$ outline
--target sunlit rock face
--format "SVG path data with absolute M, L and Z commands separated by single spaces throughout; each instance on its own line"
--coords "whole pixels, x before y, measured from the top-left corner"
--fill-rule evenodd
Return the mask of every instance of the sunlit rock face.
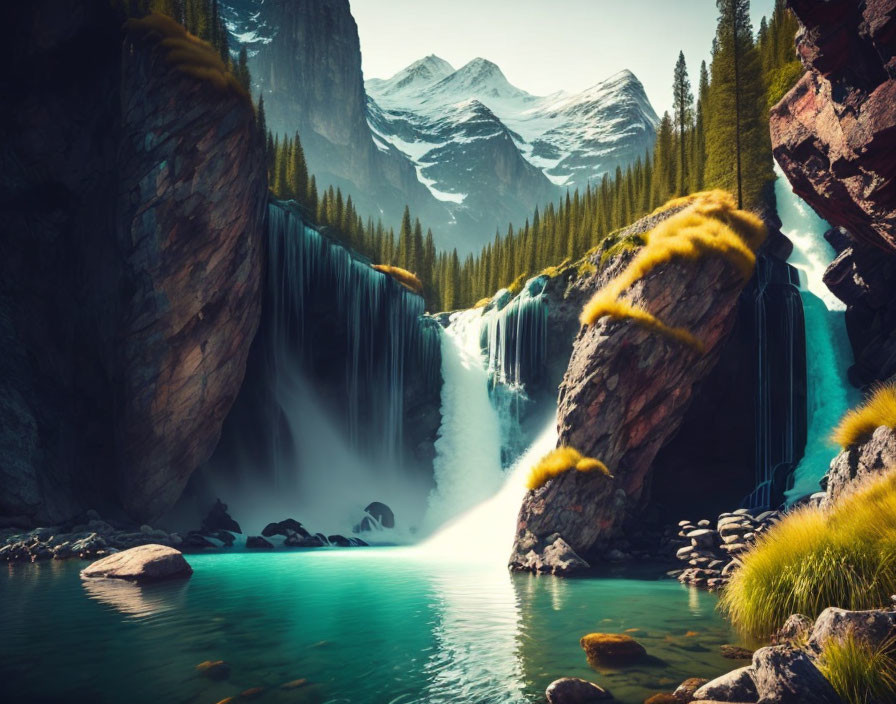
M 790 0 L 789 5 L 803 25 L 797 39 L 797 50 L 807 72 L 796 86 L 772 109 L 770 124 L 774 156 L 786 173 L 796 193 L 832 224 L 843 226 L 858 239 L 891 253 L 896 252 L 896 161 L 893 157 L 896 145 L 896 21 L 891 0 L 870 0 L 864 3 L 842 0 L 820 3 L 809 0 Z
M 241 383 L 247 354 L 259 317 L 265 193 L 265 181 L 249 99 L 169 69 L 152 48 L 126 39 L 124 18 L 112 3 L 47 1 L 11 7 L 8 50 L 22 61 L 4 60 L 6 148 L 0 156 L 5 195 L 0 208 L 0 487 L 0 516 L 22 516 L 39 523 L 59 522 L 94 507 L 113 517 L 125 510 L 138 520 L 159 514 L 175 500 L 190 473 L 214 446 L 224 417 Z
M 630 289 L 630 300 L 671 324 L 692 331 L 705 345 L 701 352 L 630 322 L 605 318 L 579 331 L 560 391 L 558 409 L 559 444 L 574 447 L 584 455 L 602 460 L 614 475 L 612 480 L 599 473 L 567 472 L 526 495 L 519 515 L 516 539 L 510 560 L 510 569 L 528 569 L 537 561 L 528 553 L 544 545 L 547 537 L 557 533 L 580 557 L 593 561 L 620 531 L 627 515 L 648 499 L 651 465 L 657 453 L 679 429 L 700 383 L 714 367 L 735 321 L 738 298 L 745 283 L 726 260 L 709 256 L 698 262 L 674 261 L 659 266 Z M 620 272 L 627 262 L 623 256 L 593 278 L 594 291 Z

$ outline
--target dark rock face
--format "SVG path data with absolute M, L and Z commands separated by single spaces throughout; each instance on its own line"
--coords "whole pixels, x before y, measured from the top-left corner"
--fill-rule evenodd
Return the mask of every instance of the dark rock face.
M 227 531 L 235 533 L 242 533 L 240 526 L 229 514 L 227 505 L 217 499 L 215 503 L 201 523 L 204 531 Z
M 174 504 L 193 469 L 208 458 L 217 442 L 224 419 L 242 383 L 247 357 L 260 319 L 264 216 L 267 198 L 263 159 L 249 98 L 220 90 L 209 82 L 171 71 L 156 47 L 125 41 L 122 57 L 122 141 L 119 154 L 119 208 L 117 222 L 118 244 L 124 260 L 122 314 L 118 330 L 116 370 L 118 397 L 116 432 L 120 466 L 119 489 L 124 508 L 133 516 L 154 517 Z
M 213 450 L 224 418 L 240 385 L 260 313 L 265 177 L 249 99 L 169 68 L 152 42 L 128 37 L 112 3 L 46 1 L 13 7 L 4 65 L 4 143 L 11 145 L 0 158 L 6 185 L 0 208 L 0 279 L 0 335 L 4 352 L 0 367 L 0 487 L 0 514 L 29 516 L 40 523 L 64 520 L 91 506 L 123 510 L 139 521 L 156 516 L 174 504 L 191 472 Z
M 865 242 L 853 239 L 844 229 L 833 229 L 825 236 L 839 254 L 824 273 L 824 282 L 833 293 L 847 305 L 846 316 L 847 329 L 856 362 L 849 369 L 849 380 L 853 385 L 862 387 L 886 380 L 896 374 L 896 258 Z
M 822 502 L 822 506 L 831 506 L 852 489 L 868 479 L 888 473 L 896 466 L 896 430 L 886 427 L 878 427 L 867 441 L 843 451 L 832 461 L 826 480 L 825 496 Z
M 861 4 L 850 0 L 834 0 L 822 4 L 809 0 L 788 0 L 803 27 L 797 38 L 797 50 L 808 74 L 772 109 L 770 127 L 775 158 L 787 174 L 795 192 L 832 224 L 843 226 L 856 238 L 891 253 L 896 252 L 896 189 L 892 188 L 896 172 L 896 161 L 892 157 L 896 144 L 896 18 L 891 0 L 869 0 Z
M 720 349 L 733 325 L 737 300 L 744 283 L 727 262 L 713 256 L 697 263 L 674 261 L 659 267 L 634 285 L 628 294 L 633 302 L 675 326 L 688 329 L 705 343 L 703 354 L 630 322 L 604 318 L 579 332 L 560 392 L 558 416 L 559 442 L 604 462 L 614 474 L 614 480 L 597 473 L 568 472 L 526 496 L 520 512 L 517 536 L 510 563 L 513 569 L 527 569 L 527 546 L 539 543 L 543 537 L 557 532 L 579 556 L 587 560 L 604 549 L 621 528 L 627 513 L 637 508 L 646 497 L 649 471 L 656 454 L 680 426 L 697 386 L 717 362 Z

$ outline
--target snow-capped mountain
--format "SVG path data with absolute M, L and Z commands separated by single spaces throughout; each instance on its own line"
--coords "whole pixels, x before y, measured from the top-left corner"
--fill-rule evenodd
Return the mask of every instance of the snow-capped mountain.
M 221 0 L 219 6 L 231 36 L 231 50 L 246 46 L 255 95 L 263 94 L 268 127 L 277 133 L 300 133 L 310 171 L 316 175 L 319 187 L 337 186 L 350 195 L 362 214 L 382 218 L 385 225 L 397 227 L 406 204 L 433 231 L 439 247 L 456 247 L 462 255 L 478 249 L 509 223 L 521 224 L 535 207 L 560 198 L 566 188 L 581 186 L 633 160 L 653 145 L 656 117 L 638 80 L 626 71 L 580 94 L 534 96 L 512 85 L 497 65 L 480 57 L 457 69 L 439 57 L 428 55 L 387 79 L 363 79 L 358 31 L 347 0 Z
M 562 187 L 582 187 L 620 166 L 626 166 L 653 146 L 658 119 L 640 82 L 630 71 L 623 71 L 580 93 L 559 92 L 545 97 L 534 96 L 510 84 L 497 65 L 479 57 L 455 72 L 439 77 L 446 70 L 447 62 L 431 56 L 414 64 L 387 81 L 373 79 L 366 82 L 367 93 L 376 104 L 369 102 L 370 120 L 376 139 L 393 145 L 407 154 L 431 179 L 441 163 L 427 144 L 440 144 L 440 154 L 447 154 L 447 143 L 469 143 L 469 129 L 464 119 L 453 119 L 454 115 L 476 113 L 480 121 L 492 123 L 490 135 L 509 134 L 526 161 L 541 171 L 552 183 Z M 400 79 L 424 62 L 441 67 L 427 82 L 422 76 L 413 81 Z M 433 187 L 443 192 L 464 192 L 464 184 L 438 180 Z M 417 139 L 407 143 L 411 124 Z

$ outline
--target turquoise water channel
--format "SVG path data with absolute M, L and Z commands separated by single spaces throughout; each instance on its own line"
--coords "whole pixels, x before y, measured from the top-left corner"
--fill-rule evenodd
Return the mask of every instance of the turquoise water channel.
M 715 676 L 742 664 L 721 658 L 719 645 L 737 642 L 717 611 L 714 595 L 683 587 L 675 581 L 618 577 L 575 579 L 511 575 L 503 568 L 444 562 L 406 547 L 254 554 L 245 552 L 188 556 L 195 572 L 190 580 L 141 587 L 105 580 L 82 582 L 78 573 L 85 563 L 74 561 L 10 566 L 0 581 L 0 700 L 9 702 L 176 703 L 213 704 L 251 688 L 265 688 L 253 701 L 265 703 L 339 702 L 396 704 L 452 702 L 490 703 L 543 702 L 546 684 L 562 675 L 588 678 L 611 690 L 619 702 L 640 703 L 653 692 L 669 691 L 688 676 Z M 592 632 L 629 632 L 647 648 L 649 660 L 619 671 L 596 672 L 588 666 L 578 642 L 583 633 Z M 225 660 L 231 668 L 228 679 L 216 682 L 198 674 L 195 666 L 205 660 Z M 308 683 L 287 690 L 282 685 L 304 678 Z

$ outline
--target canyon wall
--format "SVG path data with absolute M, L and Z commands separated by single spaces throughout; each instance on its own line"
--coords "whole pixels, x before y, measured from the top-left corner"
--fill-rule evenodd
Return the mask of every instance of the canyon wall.
M 2 120 L 5 146 L 0 159 L 4 183 L 0 214 L 0 337 L 4 351 L 0 376 L 0 516 L 26 522 L 58 523 L 91 508 L 137 520 L 152 519 L 174 503 L 191 472 L 211 451 L 243 378 L 246 357 L 259 320 L 266 179 L 249 96 L 228 83 L 171 61 L 160 41 L 177 27 L 124 27 L 125 18 L 111 3 L 44 1 L 13 6 L 2 58 L 5 103 Z

